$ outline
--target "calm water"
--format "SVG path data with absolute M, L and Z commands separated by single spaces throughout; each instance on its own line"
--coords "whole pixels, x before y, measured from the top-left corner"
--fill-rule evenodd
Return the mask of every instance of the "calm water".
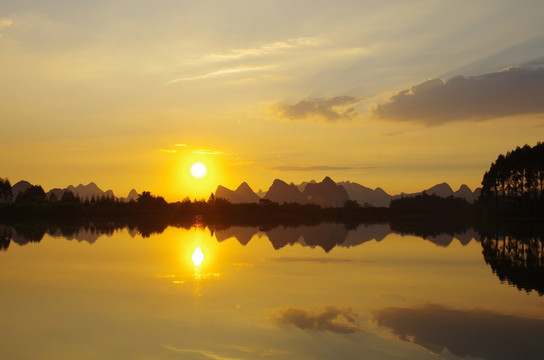
M 392 233 L 388 225 L 361 226 L 355 231 L 348 232 L 342 225 L 325 224 L 318 227 L 278 228 L 263 233 L 254 228 L 232 228 L 212 233 L 208 228 L 185 229 L 170 227 L 160 234 L 144 238 L 125 229 L 109 235 L 81 232 L 71 239 L 47 234 L 38 242 L 29 242 L 14 232 L 8 247 L 0 255 L 0 359 L 196 359 L 200 360 L 267 359 L 543 359 L 544 353 L 541 343 L 544 334 L 544 298 L 537 292 L 539 279 L 519 280 L 504 269 L 504 254 L 511 254 L 512 243 L 505 247 L 493 239 L 487 240 L 485 261 L 480 236 L 470 232 L 454 236 L 442 235 L 429 239 Z

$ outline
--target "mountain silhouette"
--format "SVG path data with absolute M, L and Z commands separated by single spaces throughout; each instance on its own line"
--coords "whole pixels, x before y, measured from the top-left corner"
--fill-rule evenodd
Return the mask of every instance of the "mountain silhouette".
M 326 177 L 320 184 L 314 180 L 296 185 L 292 183 L 288 184 L 280 179 L 275 179 L 267 192 L 260 190 L 257 196 L 246 183 L 242 183 L 238 189 L 234 191 L 219 185 L 215 194 L 215 198 L 222 198 L 234 203 L 258 202 L 262 198 L 279 204 L 286 203 L 316 204 L 325 207 L 342 207 L 346 200 L 354 200 L 361 206 L 388 207 L 392 199 L 417 196 L 424 192 L 429 195 L 433 194 L 442 197 L 454 196 L 462 198 L 473 203 L 479 196 L 481 189 L 477 188 L 473 191 L 465 184 L 461 185 L 459 189 L 454 192 L 449 184 L 445 183 L 438 184 L 420 192 L 412 193 L 403 193 L 394 196 L 389 194 L 379 187 L 374 190 L 354 182 L 347 181 L 335 183 L 330 177 Z
M 74 195 L 79 196 L 83 200 L 90 199 L 94 196 L 95 198 L 99 198 L 103 196 L 107 197 L 106 193 L 99 188 L 94 182 L 90 182 L 89 184 L 85 185 L 80 184 L 76 187 L 72 186 L 73 185 L 68 186 L 65 190 L 72 191 Z M 108 189 L 108 193 L 110 197 L 115 197 L 112 191 Z
M 232 203 L 257 203 L 260 201 L 260 197 L 252 190 L 246 182 L 242 182 L 236 190 L 231 190 L 221 185 L 218 186 L 215 193 L 215 198 L 218 198 L 226 200 Z
M 273 183 L 263 198 L 280 204 L 285 203 L 305 203 L 306 200 L 301 192 L 297 186 L 293 184 L 288 184 L 281 180 L 275 179 Z
M 382 189 L 378 187 L 374 191 L 370 188 L 363 186 L 359 184 L 347 181 L 345 182 L 339 182 L 338 184 L 344 187 L 348 194 L 350 200 L 355 200 L 362 206 L 367 204 L 371 206 L 380 207 L 388 207 L 391 201 L 392 196 L 388 194 Z
M 23 192 L 32 186 L 32 184 L 26 181 L 22 180 L 16 183 L 17 184 L 12 185 L 12 188 L 13 200 L 15 200 L 17 196 L 20 192 Z
M 52 194 L 56 200 L 60 200 L 66 191 L 71 191 L 74 195 L 79 197 L 82 200 L 90 199 L 94 196 L 96 198 L 100 198 L 103 196 L 113 198 L 117 198 L 112 190 L 103 191 L 93 182 L 86 185 L 80 184 L 77 186 L 70 185 L 64 189 L 58 188 L 54 188 L 46 192 L 47 199 L 51 199 Z M 14 201 L 18 193 L 25 191 L 33 185 L 27 181 L 22 180 L 12 186 L 13 199 Z M 126 198 L 119 197 L 118 200 L 124 201 L 137 200 L 139 196 L 138 192 L 134 189 L 132 189 Z
M 127 196 L 124 200 L 126 201 L 130 201 L 132 200 L 137 201 L 137 200 L 140 195 L 135 189 L 131 189 Z
M 302 194 L 306 200 L 310 203 L 319 205 L 323 207 L 341 207 L 349 198 L 347 193 L 343 186 L 337 184 L 329 177 L 325 177 L 321 183 L 308 183 L 304 189 Z
M 436 195 L 440 197 L 447 197 L 451 196 L 458 197 L 462 198 L 470 202 L 474 202 L 479 196 L 481 189 L 477 187 L 473 193 L 468 186 L 464 184 L 460 186 L 458 190 L 454 192 L 450 185 L 444 182 L 445 183 L 438 184 L 421 192 L 406 194 L 407 193 L 402 193 L 399 195 L 392 197 L 394 198 L 407 197 L 411 197 L 415 196 L 420 195 L 424 192 L 428 195 Z

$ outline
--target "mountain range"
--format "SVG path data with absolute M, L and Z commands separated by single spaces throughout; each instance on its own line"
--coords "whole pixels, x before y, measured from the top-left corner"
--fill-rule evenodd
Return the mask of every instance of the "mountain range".
M 462 198 L 470 202 L 476 201 L 482 189 L 478 188 L 473 191 L 466 185 L 462 185 L 455 192 L 448 183 L 441 183 L 417 193 L 402 193 L 398 195 L 390 195 L 379 187 L 372 189 L 356 183 L 347 181 L 336 183 L 329 177 L 325 177 L 320 183 L 314 180 L 296 185 L 292 183 L 288 184 L 280 179 L 275 179 L 267 192 L 260 190 L 256 194 L 245 181 L 233 191 L 221 185 L 218 186 L 214 194 L 215 198 L 221 198 L 234 203 L 257 203 L 262 199 L 278 203 L 291 203 L 316 204 L 325 207 L 342 207 L 346 200 L 355 200 L 362 206 L 388 207 L 391 201 L 395 198 L 416 196 L 423 193 L 445 197 L 453 196 Z M 102 191 L 93 181 L 86 185 L 80 184 L 76 186 L 71 185 L 63 189 L 57 188 L 49 190 L 46 194 L 49 199 L 53 194 L 59 200 L 66 191 L 70 191 L 82 199 L 99 198 L 103 196 L 117 198 L 122 201 L 138 200 L 139 194 L 134 188 L 130 191 L 126 198 L 115 196 L 112 190 Z M 12 186 L 13 200 L 19 192 L 24 191 L 33 185 L 26 181 L 20 181 Z
M 64 189 L 56 188 L 50 190 L 45 194 L 49 200 L 53 195 L 60 200 L 66 191 L 71 191 L 75 196 L 79 196 L 80 199 L 90 199 L 94 196 L 96 198 L 101 198 L 102 196 L 119 199 L 119 200 L 124 201 L 137 200 L 139 196 L 138 192 L 134 188 L 130 191 L 126 198 L 115 196 L 112 190 L 103 191 L 93 182 L 86 185 L 80 184 L 77 186 L 70 185 Z M 15 199 L 20 192 L 23 192 L 33 185 L 26 181 L 20 181 L 12 186 L 13 199 Z
M 326 177 L 320 182 L 313 181 L 300 183 L 299 185 L 289 184 L 279 179 L 275 179 L 267 192 L 259 190 L 256 194 L 246 182 L 242 183 L 235 191 L 219 185 L 215 193 L 215 197 L 224 199 L 234 203 L 254 203 L 264 199 L 279 203 L 291 203 L 316 204 L 326 207 L 341 207 L 347 199 L 356 201 L 362 206 L 388 207 L 392 199 L 403 197 L 412 197 L 423 193 L 445 197 L 453 196 L 462 198 L 470 202 L 474 202 L 480 194 L 480 187 L 473 191 L 466 185 L 461 185 L 459 189 L 455 192 L 448 183 L 441 183 L 417 193 L 402 193 L 398 195 L 390 195 L 380 188 L 373 189 L 348 181 L 336 183 L 330 177 Z

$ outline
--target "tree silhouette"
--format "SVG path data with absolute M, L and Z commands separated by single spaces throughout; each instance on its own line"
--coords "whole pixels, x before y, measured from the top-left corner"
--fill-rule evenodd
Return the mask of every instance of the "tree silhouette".
M 485 173 L 482 182 L 482 186 L 481 198 L 485 200 L 502 198 L 504 199 L 521 198 L 536 199 L 541 198 L 544 194 L 544 144 L 539 142 L 536 146 L 532 147 L 526 145 L 509 152 L 505 155 L 500 154 L 494 163 L 492 163 L 489 170 Z
M 61 198 L 61 202 L 79 202 L 79 198 L 76 197 L 73 192 L 68 190 L 64 192 Z
M 47 198 L 45 193 L 42 187 L 38 185 L 33 185 L 28 188 L 24 191 L 19 193 L 16 198 L 16 203 L 37 203 L 46 202 Z
M 509 152 L 505 155 L 501 154 L 497 157 L 496 161 L 491 164 L 490 168 L 484 175 L 482 181 L 482 189 L 480 197 L 480 201 L 488 205 L 488 209 L 493 209 L 511 215 L 544 215 L 544 144 L 539 142 L 534 148 L 527 145 Z
M 10 182 L 6 177 L 6 179 L 0 178 L 0 201 L 11 201 L 13 197 L 12 190 L 12 188 Z

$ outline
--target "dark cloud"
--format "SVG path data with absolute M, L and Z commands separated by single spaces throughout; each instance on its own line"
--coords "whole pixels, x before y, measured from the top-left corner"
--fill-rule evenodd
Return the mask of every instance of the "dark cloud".
M 419 307 L 409 308 L 386 308 L 378 311 L 373 315 L 379 325 L 389 327 L 401 340 L 413 342 L 439 354 L 447 349 L 453 354 L 459 357 L 472 357 L 490 360 L 525 359 L 544 359 L 544 348 L 541 344 L 544 333 L 544 319 L 533 319 L 480 310 L 461 310 L 451 309 L 438 305 L 424 305 Z
M 420 123 L 429 126 L 460 120 L 479 121 L 493 118 L 517 115 L 544 113 L 544 68 L 526 68 L 512 67 L 502 71 L 479 76 L 467 77 L 457 76 L 445 81 L 435 78 L 401 92 L 391 97 L 388 102 L 378 105 L 373 111 L 373 116 L 379 119 L 391 121 Z
M 363 331 L 354 324 L 358 316 L 353 312 L 351 308 L 339 308 L 330 306 L 322 309 L 312 309 L 314 310 L 293 308 L 277 310 L 271 319 L 275 324 L 281 327 L 287 327 L 292 326 L 304 330 L 323 331 L 341 334 L 359 333 Z
M 291 121 L 300 120 L 323 120 L 327 122 L 335 122 L 341 120 L 351 120 L 358 116 L 358 112 L 352 107 L 362 101 L 362 99 L 348 96 L 341 96 L 337 97 L 305 100 L 303 100 L 295 104 L 288 104 L 281 102 L 272 110 L 277 116 Z

